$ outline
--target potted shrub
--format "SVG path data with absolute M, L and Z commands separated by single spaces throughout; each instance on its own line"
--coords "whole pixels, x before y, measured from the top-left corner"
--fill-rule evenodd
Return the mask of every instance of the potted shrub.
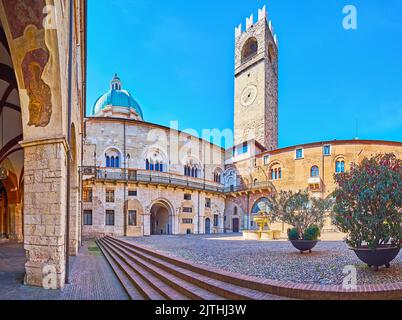
M 338 186 L 334 194 L 335 199 L 334 212 L 334 224 L 343 232 L 348 234 L 347 243 L 360 259 L 370 267 L 374 267 L 377 272 L 380 266 L 390 267 L 390 263 L 396 258 L 400 251 L 402 235 L 402 161 L 392 154 L 386 154 L 363 160 L 360 164 L 353 164 L 349 172 L 336 175 L 335 179 Z
M 289 240 L 295 248 L 299 250 L 302 254 L 307 251 L 311 253 L 313 248 L 317 245 L 324 223 L 326 211 L 330 208 L 330 204 L 327 200 L 312 198 L 307 191 L 301 192 L 302 191 L 296 193 L 288 192 L 281 192 L 274 202 L 275 204 L 272 210 L 275 219 L 293 226 L 293 228 L 288 230 L 288 236 Z

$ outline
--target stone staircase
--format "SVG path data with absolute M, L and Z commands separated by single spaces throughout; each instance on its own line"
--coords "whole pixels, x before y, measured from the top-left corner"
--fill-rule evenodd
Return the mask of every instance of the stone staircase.
M 178 259 L 172 258 L 135 244 L 111 237 L 106 237 L 96 241 L 131 299 L 136 300 L 274 300 L 287 299 L 251 288 L 252 283 L 229 276 L 225 274 Z

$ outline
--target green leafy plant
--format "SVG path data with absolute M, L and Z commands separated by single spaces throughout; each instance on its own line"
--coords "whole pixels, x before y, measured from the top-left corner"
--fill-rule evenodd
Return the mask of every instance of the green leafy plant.
M 307 240 L 314 241 L 318 240 L 321 235 L 321 232 L 319 227 L 314 225 L 315 226 L 310 226 L 305 232 L 304 236 L 304 240 Z
M 385 245 L 390 245 L 399 247 L 402 234 L 402 161 L 393 154 L 385 154 L 370 158 L 366 158 L 359 164 L 352 164 L 351 171 L 344 173 L 335 175 L 335 180 L 338 186 L 334 194 L 335 199 L 334 214 L 333 220 L 335 225 L 343 232 L 348 234 L 347 242 L 351 247 L 356 248 L 367 246 L 371 249 L 375 249 Z
M 290 225 L 293 226 L 295 231 L 292 231 L 292 236 L 298 234 L 298 240 L 308 240 L 315 237 L 315 235 L 317 240 L 324 225 L 325 217 L 327 212 L 331 207 L 331 201 L 311 197 L 308 191 L 300 191 L 296 193 L 282 191 L 275 195 L 272 200 L 271 209 L 274 221 L 281 221 Z
M 288 238 L 291 242 L 292 241 L 300 240 L 300 236 L 297 230 L 298 229 L 292 228 L 294 229 L 289 229 L 288 232 Z

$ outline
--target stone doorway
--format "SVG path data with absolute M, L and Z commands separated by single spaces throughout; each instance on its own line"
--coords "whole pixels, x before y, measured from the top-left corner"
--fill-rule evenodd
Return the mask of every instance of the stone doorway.
M 172 233 L 172 216 L 168 207 L 163 204 L 159 203 L 153 205 L 151 211 L 151 235 L 171 235 Z
M 208 217 L 205 221 L 205 234 L 209 235 L 210 233 L 211 235 L 211 221 Z
M 239 233 L 240 231 L 240 222 L 238 218 L 234 218 L 233 221 L 233 232 L 235 233 Z

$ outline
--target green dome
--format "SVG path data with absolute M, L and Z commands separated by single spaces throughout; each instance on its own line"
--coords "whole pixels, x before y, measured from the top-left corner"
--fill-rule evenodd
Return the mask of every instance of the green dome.
M 92 110 L 92 116 L 96 115 L 105 108 L 109 106 L 116 107 L 125 107 L 134 109 L 136 113 L 140 116 L 141 120 L 143 120 L 143 114 L 140 106 L 139 105 L 128 91 L 122 89 L 120 78 L 116 74 L 111 83 L 111 89 L 106 93 L 99 98 L 95 103 Z

